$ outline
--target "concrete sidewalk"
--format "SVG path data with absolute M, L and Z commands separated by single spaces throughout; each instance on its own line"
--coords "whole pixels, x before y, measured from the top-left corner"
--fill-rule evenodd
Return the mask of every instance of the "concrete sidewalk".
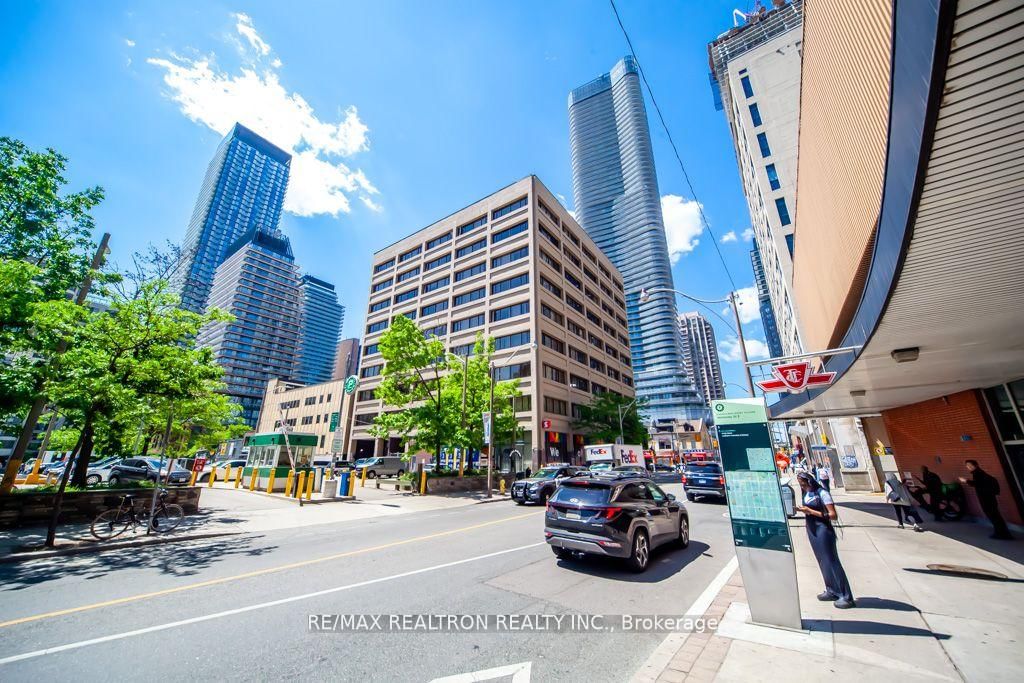
M 740 574 L 736 571 L 704 615 L 720 621 L 715 632 L 670 635 L 634 678 L 638 683 L 671 682 L 783 680 L 795 677 L 801 681 L 973 681 L 1018 680 L 1024 670 L 1024 622 L 1019 618 L 1024 608 L 1024 541 L 991 541 L 989 527 L 968 522 L 929 524 L 925 533 L 898 529 L 890 507 L 880 495 L 846 495 L 840 492 L 835 496 L 844 530 L 838 549 L 858 603 L 857 609 L 840 610 L 815 598 L 824 586 L 800 518 L 792 522 L 804 631 L 790 631 L 751 624 Z M 1007 579 L 976 578 L 930 570 L 928 564 L 957 565 L 996 572 Z
M 316 498 L 300 507 L 297 500 L 234 487 L 230 484 L 215 483 L 213 487 L 204 486 L 200 499 L 200 513 L 186 517 L 179 528 L 166 535 L 146 535 L 143 527 L 133 534 L 130 530 L 109 542 L 99 542 L 90 534 L 90 523 L 65 524 L 58 527 L 56 550 L 40 550 L 46 535 L 46 527 L 31 527 L 0 530 L 0 561 L 16 561 L 72 552 L 97 551 L 157 543 L 178 542 L 233 534 L 256 533 L 316 525 L 342 523 L 372 518 L 454 508 L 489 502 L 509 501 L 508 496 L 500 497 L 496 491 L 490 500 L 481 492 L 422 496 L 379 489 L 369 485 L 362 488 L 357 483 L 354 500 L 321 501 Z

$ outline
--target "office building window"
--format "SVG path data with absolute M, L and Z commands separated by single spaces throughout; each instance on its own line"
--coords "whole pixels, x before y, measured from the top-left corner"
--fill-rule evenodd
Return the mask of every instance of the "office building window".
M 385 309 L 390 306 L 390 299 L 386 299 L 371 304 L 369 310 L 371 313 L 380 311 Z
M 363 357 L 375 354 L 379 352 L 379 348 L 378 344 L 374 343 L 375 344 L 368 345 L 363 348 Z
M 452 354 L 462 357 L 467 357 L 473 354 L 475 342 L 455 346 L 450 349 Z
M 549 397 L 544 397 L 544 409 L 546 413 L 565 416 L 568 412 L 568 406 L 566 401 Z
M 397 277 L 397 282 L 403 282 L 408 280 L 420 274 L 420 269 L 418 266 L 414 268 L 399 274 Z
M 744 94 L 746 98 L 752 97 L 754 93 L 748 75 L 741 76 L 741 83 Z
M 428 251 L 432 249 L 448 242 L 453 238 L 451 232 L 449 232 L 437 237 L 427 242 L 426 247 Z
M 486 295 L 486 288 L 481 287 L 454 297 L 453 302 L 453 306 L 457 307 L 484 298 Z
M 565 354 L 565 343 L 562 341 L 551 336 L 546 333 L 542 333 L 542 344 L 546 347 L 561 354 Z
M 409 260 L 417 256 L 422 252 L 422 246 L 418 246 L 413 249 L 404 253 L 399 256 L 399 263 L 404 262 Z
M 554 246 L 557 248 L 560 247 L 561 243 L 559 239 L 557 238 L 543 226 L 538 226 L 538 233 Z
M 422 307 L 420 313 L 421 317 L 431 315 L 448 309 L 449 303 L 447 299 Z
M 397 314 L 403 316 L 411 320 L 415 320 L 417 316 L 417 312 L 415 309 L 407 311 Z M 397 316 L 396 314 L 392 319 Z
M 595 358 L 590 358 L 590 365 L 591 369 L 604 373 L 606 372 L 606 365 L 601 361 Z
M 375 396 L 373 388 L 368 390 L 360 390 L 357 394 L 357 401 L 362 401 L 375 400 Z
M 562 271 L 561 265 L 558 263 L 556 259 L 552 257 L 548 254 L 542 249 L 540 252 L 540 260 L 560 274 Z
M 491 294 L 498 294 L 526 285 L 529 281 L 529 277 L 528 273 L 524 273 L 517 276 L 493 283 L 491 286 Z
M 354 421 L 355 425 L 361 426 L 365 426 L 372 425 L 375 419 L 378 415 L 378 413 L 367 413 L 365 414 L 356 414 L 354 417 Z
M 486 262 L 483 261 L 468 268 L 456 272 L 454 281 L 459 282 L 479 274 L 485 272 L 486 268 Z
M 588 392 L 590 391 L 590 384 L 588 380 L 573 374 L 569 374 L 569 386 L 572 388 L 583 391 Z
M 381 291 L 391 286 L 394 281 L 390 278 L 387 279 L 373 285 L 372 289 L 372 293 L 376 293 Z
M 571 332 L 577 336 L 581 338 L 585 338 L 585 333 L 583 328 L 570 319 L 566 321 L 567 329 Z
M 791 259 L 794 255 L 794 248 L 795 244 L 794 242 L 795 238 L 795 234 L 790 234 L 785 236 L 786 243 L 791 257 Z
M 485 318 L 484 314 L 478 314 L 467 318 L 453 321 L 452 326 L 452 331 L 457 332 L 481 326 L 485 324 Z
M 566 249 L 564 251 L 564 255 L 566 258 L 568 260 L 578 268 L 582 266 L 580 259 L 575 255 L 571 252 Z
M 525 395 L 517 396 L 513 398 L 513 410 L 516 412 L 524 412 L 532 409 L 532 399 L 531 395 L 527 394 Z
M 444 336 L 447 332 L 447 324 L 442 324 L 431 328 L 425 329 L 423 332 L 425 338 L 429 339 L 432 337 L 440 337 Z
M 380 375 L 384 366 L 382 365 L 377 365 L 373 366 L 369 366 L 362 369 L 360 374 L 362 378 L 366 378 L 378 376 Z
M 386 320 L 367 325 L 367 334 L 371 334 L 385 329 L 388 327 L 389 322 Z
M 758 106 L 756 103 L 754 103 L 749 105 L 749 110 L 754 127 L 762 126 L 762 121 Z
M 528 256 L 529 251 L 528 247 L 525 246 L 521 248 L 497 257 L 492 258 L 491 265 L 492 269 L 508 264 Z
M 486 237 L 460 248 L 456 252 L 456 258 L 460 258 L 466 256 L 486 247 L 487 242 Z
M 463 235 L 484 225 L 487 223 L 487 217 L 485 215 L 469 223 L 459 226 L 456 231 L 459 236 Z
M 564 275 L 565 279 L 569 284 L 578 289 L 582 291 L 582 284 L 580 280 L 567 271 Z
M 447 276 L 437 280 L 424 284 L 421 291 L 425 294 L 436 290 L 450 284 L 450 278 Z
M 492 244 L 495 244 L 502 241 L 524 232 L 528 229 L 528 222 L 525 221 L 518 224 L 494 233 L 491 238 Z
M 775 198 L 775 202 L 782 227 L 783 226 L 790 225 L 791 221 L 787 206 L 784 197 Z
M 775 164 L 768 164 L 766 167 L 766 171 L 770 186 L 772 190 L 776 190 L 780 189 L 780 183 L 776 169 Z
M 560 287 L 551 282 L 546 278 L 542 275 L 540 278 L 541 287 L 552 294 L 557 298 L 561 299 L 562 295 L 562 291 Z
M 568 350 L 568 354 L 571 359 L 584 365 L 588 364 L 588 358 L 587 354 L 569 344 Z
M 524 362 L 496 368 L 494 371 L 495 381 L 505 381 L 513 379 L 531 377 L 531 366 L 530 362 Z
M 545 304 L 542 304 L 541 313 L 546 317 L 559 325 L 562 325 L 564 321 L 564 317 L 560 312 L 555 311 Z
M 524 331 L 507 335 L 501 336 L 495 338 L 495 350 L 503 350 L 519 346 L 525 345 L 530 343 L 530 331 Z
M 490 318 L 491 322 L 497 322 L 501 321 L 529 313 L 529 301 L 525 301 L 496 309 L 492 309 L 490 313 Z
M 492 219 L 497 219 L 524 207 L 527 206 L 527 197 L 524 197 L 500 208 L 492 212 Z
M 395 264 L 395 260 L 392 258 L 385 262 L 378 264 L 374 268 L 374 275 L 390 268 Z
M 767 157 L 771 155 L 771 150 L 765 133 L 757 133 L 757 138 L 760 150 L 762 157 Z
M 572 297 L 566 294 L 565 300 L 568 305 L 576 311 L 580 313 L 584 313 L 585 309 L 582 303 L 576 300 Z
M 567 380 L 565 371 L 546 364 L 543 364 L 543 376 L 547 379 L 562 384 L 566 384 Z
M 424 272 L 428 271 L 445 264 L 449 263 L 451 260 L 451 254 L 449 253 L 427 262 L 424 266 Z
M 419 291 L 415 288 L 402 292 L 394 296 L 394 300 L 396 304 L 404 302 L 412 299 L 416 297 L 418 292 Z

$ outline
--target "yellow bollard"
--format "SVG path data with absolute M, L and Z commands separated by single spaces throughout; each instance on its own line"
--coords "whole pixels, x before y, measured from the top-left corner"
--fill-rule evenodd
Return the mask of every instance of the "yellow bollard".
M 368 468 L 369 467 L 365 466 L 362 468 L 361 475 L 361 481 L 360 486 L 361 488 L 365 486 L 366 475 L 367 473 Z
M 234 488 L 239 488 L 242 480 L 243 475 L 243 471 L 244 471 L 242 467 L 238 467 L 235 482 Z
M 26 478 L 25 484 L 39 484 L 39 471 L 41 467 L 42 461 L 42 457 L 37 457 L 34 462 L 32 471 Z
M 311 496 L 313 491 L 315 480 L 315 472 L 310 470 L 309 475 L 307 480 L 306 491 L 306 501 L 311 500 Z
M 286 497 L 290 497 L 292 490 L 292 486 L 294 482 L 295 472 L 294 470 L 290 470 L 287 476 L 287 479 L 284 494 Z
M 349 479 L 348 494 L 350 497 L 354 497 L 355 479 L 354 473 L 351 473 Z
M 213 487 L 216 479 L 217 471 L 216 466 L 213 466 L 210 473 L 208 481 L 208 487 Z
M 191 478 L 190 482 L 190 486 L 195 486 L 197 477 L 198 475 L 198 470 L 193 469 Z
M 269 473 L 269 478 L 267 488 L 267 493 L 273 493 L 273 489 L 275 481 L 276 469 L 273 467 L 271 467 Z
M 255 490 L 258 478 L 258 468 L 253 467 L 249 486 L 249 490 L 253 491 Z
M 420 495 L 425 495 L 426 491 L 426 487 L 427 473 L 425 469 L 421 472 L 420 491 Z
M 230 464 L 229 464 L 227 465 L 226 466 L 226 470 L 224 478 L 225 483 L 230 482 L 231 478 L 231 474 L 232 472 Z
M 298 473 L 297 484 L 295 491 L 295 497 L 301 500 L 303 492 L 305 485 L 306 477 L 306 473 L 307 472 L 303 471 Z
M 505 481 L 502 477 L 499 481 L 499 486 L 500 494 L 503 495 L 505 494 Z

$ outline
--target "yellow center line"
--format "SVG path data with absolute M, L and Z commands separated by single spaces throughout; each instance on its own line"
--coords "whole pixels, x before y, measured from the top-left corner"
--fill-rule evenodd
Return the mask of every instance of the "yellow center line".
M 537 515 L 538 511 L 527 513 L 450 530 L 391 542 L 383 544 L 277 566 L 161 590 L 124 597 L 15 619 L 0 623 L 1 628 L 117 605 L 158 597 L 264 575 L 312 565 L 431 539 L 467 532 L 486 527 Z

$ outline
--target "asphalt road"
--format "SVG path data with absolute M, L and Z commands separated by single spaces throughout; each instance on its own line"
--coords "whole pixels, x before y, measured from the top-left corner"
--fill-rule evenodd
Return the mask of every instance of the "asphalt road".
M 688 503 L 693 537 L 689 549 L 665 548 L 655 553 L 648 571 L 638 575 L 609 560 L 559 562 L 543 542 L 543 509 L 502 502 L 337 524 L 13 564 L 0 565 L 0 679 L 5 681 L 58 680 L 249 680 L 309 677 L 375 681 L 423 681 L 529 662 L 533 681 L 623 681 L 631 676 L 665 636 L 655 633 L 462 632 L 311 633 L 310 614 L 605 614 L 683 614 L 734 555 L 724 504 Z M 681 485 L 663 487 L 683 499 Z

